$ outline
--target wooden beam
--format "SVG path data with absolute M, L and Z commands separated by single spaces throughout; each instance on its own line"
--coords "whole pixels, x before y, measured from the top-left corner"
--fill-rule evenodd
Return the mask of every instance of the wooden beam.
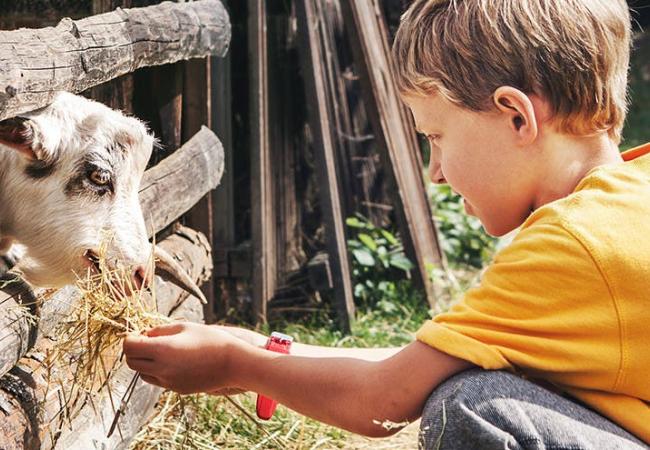
M 121 110 L 129 114 L 133 114 L 133 109 L 132 105 L 133 99 L 133 77 L 131 73 L 128 73 L 91 88 L 90 91 L 90 97 L 112 108 Z M 132 0 L 92 0 L 91 5 L 92 15 L 95 15 L 109 12 L 118 8 L 131 8 L 132 4 Z
M 320 208 L 326 232 L 327 251 L 334 285 L 335 304 L 341 328 L 346 332 L 350 332 L 355 310 L 352 291 L 351 274 L 349 264 L 339 182 L 336 167 L 336 158 L 334 148 L 335 132 L 332 121 L 332 112 L 328 110 L 327 89 L 324 63 L 326 58 L 321 52 L 317 25 L 320 15 L 313 0 L 299 0 L 296 4 L 298 27 L 302 31 L 300 35 L 300 50 L 305 83 L 307 94 L 310 126 L 312 131 L 317 174 L 319 182 Z
M 99 441 L 105 449 L 125 448 L 151 413 L 162 390 L 139 381 L 127 409 L 119 422 L 119 428 L 109 439 L 105 436 L 116 412 L 106 391 L 92 403 L 86 402 L 71 409 L 71 418 L 59 413 L 62 408 L 61 386 L 48 385 L 47 370 L 41 365 L 44 353 L 56 343 L 48 337 L 44 337 L 30 354 L 21 360 L 11 372 L 0 379 L 0 404 L 7 408 L 0 407 L 0 449 L 14 448 L 16 442 L 22 448 L 81 450 L 94 448 Z M 212 273 L 210 249 L 206 238 L 196 231 L 181 227 L 176 232 L 159 244 L 179 261 L 181 265 L 199 285 Z M 202 308 L 198 300 L 192 297 L 185 301 L 187 295 L 175 285 L 156 277 L 156 299 L 160 313 L 197 322 L 202 320 Z M 109 382 L 113 402 L 118 403 L 134 373 L 123 364 Z M 71 378 L 75 368 L 73 364 L 68 367 L 58 367 L 53 375 L 62 377 L 68 387 L 73 385 Z
M 434 306 L 435 298 L 428 270 L 431 264 L 444 266 L 445 262 L 439 243 L 422 175 L 422 161 L 412 121 L 398 94 L 389 60 L 390 54 L 387 31 L 378 0 L 370 0 L 362 2 L 351 0 L 340 0 L 352 50 L 359 65 L 364 97 L 368 106 L 367 111 L 372 121 L 384 164 L 395 188 L 391 189 L 398 222 L 407 255 L 416 262 L 419 269 L 414 278 L 424 288 L 430 305 Z
M 224 153 L 223 148 L 219 140 L 213 132 L 204 126 L 200 131 L 180 148 L 155 166 L 145 172 L 140 189 L 140 199 L 148 231 L 152 230 L 159 231 L 169 225 L 192 207 L 211 190 L 219 184 L 224 168 Z
M 188 139 L 204 126 L 212 127 L 211 86 L 211 67 L 209 58 L 187 60 L 182 64 L 184 73 L 183 80 L 183 110 L 182 135 L 184 140 Z M 184 223 L 201 232 L 206 236 L 211 247 L 213 246 L 214 225 L 213 227 L 214 206 L 211 189 L 184 215 Z M 211 323 L 216 321 L 215 310 L 215 286 L 212 278 L 201 287 L 208 303 L 204 310 L 206 321 Z
M 182 138 L 183 100 L 183 66 L 181 62 L 175 64 L 169 64 L 158 67 L 150 72 L 151 82 L 150 88 L 151 96 L 155 103 L 157 109 L 160 126 L 160 142 L 165 153 L 170 154 L 180 147 L 182 142 L 188 141 Z
M 274 169 L 269 141 L 268 90 L 268 55 L 266 9 L 266 0 L 248 0 L 248 17 L 250 79 L 251 161 L 251 210 L 253 261 L 252 273 L 253 315 L 255 323 L 266 323 L 267 311 L 267 304 L 274 296 L 276 285 L 276 222 L 273 186 L 274 182 Z
M 78 20 L 64 19 L 55 27 L 0 31 L 0 120 L 48 105 L 57 91 L 79 92 L 142 67 L 165 64 L 185 59 L 225 54 L 229 45 L 231 29 L 228 15 L 220 0 L 199 0 L 185 3 L 166 2 L 143 8 L 123 9 Z

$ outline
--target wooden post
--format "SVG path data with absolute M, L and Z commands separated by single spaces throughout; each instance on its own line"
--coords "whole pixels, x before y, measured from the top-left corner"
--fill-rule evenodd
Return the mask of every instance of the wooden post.
M 386 26 L 377 0 L 370 0 L 362 2 L 351 0 L 341 0 L 346 27 L 352 49 L 359 64 L 364 95 L 385 168 L 392 168 L 392 177 L 395 209 L 406 252 L 419 268 L 415 278 L 425 290 L 429 304 L 433 307 L 435 303 L 433 288 L 427 268 L 431 264 L 444 265 L 445 261 L 439 243 L 424 185 L 422 174 L 422 162 L 412 121 L 400 99 L 395 84 L 389 59 L 390 55 Z
M 296 4 L 299 27 L 302 31 L 300 49 L 305 75 L 304 79 L 307 93 L 310 124 L 313 136 L 314 151 L 320 188 L 320 204 L 322 216 L 326 231 L 327 250 L 334 286 L 334 297 L 340 325 L 345 332 L 350 332 L 355 310 L 353 299 L 351 277 L 346 242 L 339 184 L 336 167 L 336 159 L 334 149 L 334 130 L 332 126 L 332 113 L 327 109 L 328 103 L 326 96 L 327 88 L 323 65 L 326 58 L 321 52 L 316 21 L 320 18 L 319 12 L 315 10 L 313 0 L 299 0 Z
M 185 3 L 166 2 L 143 8 L 122 9 L 74 21 L 68 18 L 63 19 L 56 27 L 0 31 L 0 120 L 48 105 L 59 90 L 79 92 L 142 67 L 172 63 L 185 59 L 225 54 L 230 40 L 230 25 L 228 15 L 219 0 L 201 0 Z
M 236 298 L 236 281 L 230 270 L 229 251 L 236 246 L 235 212 L 234 166 L 232 120 L 232 98 L 231 61 L 230 52 L 222 58 L 212 57 L 210 62 L 212 70 L 211 76 L 212 94 L 212 128 L 220 137 L 225 149 L 225 170 L 219 187 L 212 192 L 213 212 L 213 247 L 215 296 L 213 308 L 214 319 L 220 320 L 226 316 L 230 305 L 230 299 Z M 212 318 L 206 314 L 206 321 L 211 322 Z M 228 0 L 223 2 L 228 8 Z
M 183 114 L 182 129 L 183 141 L 189 139 L 203 126 L 212 126 L 211 111 L 211 89 L 210 58 L 188 60 L 183 63 L 184 72 L 183 99 Z M 211 247 L 213 243 L 213 206 L 212 193 L 210 190 L 185 216 L 185 224 L 205 234 Z M 202 290 L 208 302 L 204 309 L 205 318 L 207 322 L 215 322 L 214 310 L 215 294 L 214 282 L 212 278 L 202 285 Z
M 130 72 L 117 78 L 108 81 L 90 89 L 90 96 L 94 99 L 112 108 L 121 110 L 129 114 L 133 113 L 132 103 L 133 91 L 133 76 Z M 118 7 L 123 8 L 131 8 L 132 4 L 132 0 L 92 0 L 92 14 L 95 15 L 113 11 Z
M 268 109 L 268 80 L 266 0 L 248 0 L 248 14 L 250 77 L 251 160 L 251 217 L 253 254 L 252 275 L 253 311 L 255 323 L 265 323 L 267 316 L 267 304 L 274 296 L 276 285 L 276 232 L 274 194 L 273 190 L 274 170 L 269 142 Z

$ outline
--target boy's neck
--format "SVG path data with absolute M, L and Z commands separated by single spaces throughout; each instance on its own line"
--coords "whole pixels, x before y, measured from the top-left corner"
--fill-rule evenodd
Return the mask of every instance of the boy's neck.
M 617 145 L 605 132 L 594 136 L 579 137 L 556 133 L 551 133 L 540 143 L 541 149 L 540 155 L 541 167 L 539 182 L 540 187 L 534 200 L 534 210 L 548 203 L 570 195 L 589 171 L 599 166 L 623 162 Z

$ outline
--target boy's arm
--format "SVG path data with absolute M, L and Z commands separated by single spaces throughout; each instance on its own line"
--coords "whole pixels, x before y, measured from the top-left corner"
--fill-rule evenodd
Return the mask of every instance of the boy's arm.
M 348 356 L 325 356 L 327 349 L 318 347 L 314 348 L 317 357 L 277 354 L 249 344 L 218 327 L 193 324 L 175 324 L 152 329 L 148 336 L 132 335 L 125 338 L 124 349 L 129 367 L 140 372 L 145 381 L 184 393 L 213 391 L 225 388 L 237 388 L 262 393 L 307 416 L 361 434 L 380 437 L 392 434 L 398 430 L 387 430 L 380 425 L 385 420 L 397 423 L 414 420 L 419 416 L 429 395 L 437 385 L 452 374 L 471 367 L 470 363 L 445 354 L 419 342 L 415 342 L 401 349 L 383 349 L 378 352 L 365 352 L 360 349 L 336 349 L 335 354 Z M 298 353 L 303 354 L 309 350 L 310 346 L 297 346 Z M 377 360 L 381 354 L 393 356 Z M 356 352 L 360 358 L 352 357 Z
M 427 345 L 416 341 L 384 360 L 372 361 L 347 357 L 305 357 L 290 355 L 281 355 L 255 348 L 237 354 L 233 361 L 238 365 L 241 376 L 241 387 L 247 390 L 261 392 L 298 412 L 321 421 L 367 436 L 380 437 L 393 434 L 400 429 L 385 429 L 381 424 L 386 420 L 396 423 L 415 420 L 420 416 L 426 400 L 436 386 L 453 374 L 469 368 L 472 364 L 438 351 Z
M 394 355 L 402 349 L 402 347 L 384 348 L 359 348 L 319 346 L 294 342 L 291 348 L 291 354 L 296 356 L 317 357 L 345 357 L 356 358 L 371 361 L 375 361 L 382 360 Z M 263 348 L 265 345 L 268 337 L 254 331 L 242 328 L 231 326 L 211 325 L 229 333 L 253 345 Z

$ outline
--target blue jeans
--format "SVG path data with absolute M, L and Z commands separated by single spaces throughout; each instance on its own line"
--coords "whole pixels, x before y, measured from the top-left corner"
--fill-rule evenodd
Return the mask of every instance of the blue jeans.
M 445 381 L 431 395 L 424 408 L 420 427 L 419 448 L 424 449 L 450 450 L 545 449 L 560 450 L 615 449 L 638 450 L 650 448 L 637 438 L 617 425 L 588 408 L 507 372 L 473 369 L 458 374 Z

